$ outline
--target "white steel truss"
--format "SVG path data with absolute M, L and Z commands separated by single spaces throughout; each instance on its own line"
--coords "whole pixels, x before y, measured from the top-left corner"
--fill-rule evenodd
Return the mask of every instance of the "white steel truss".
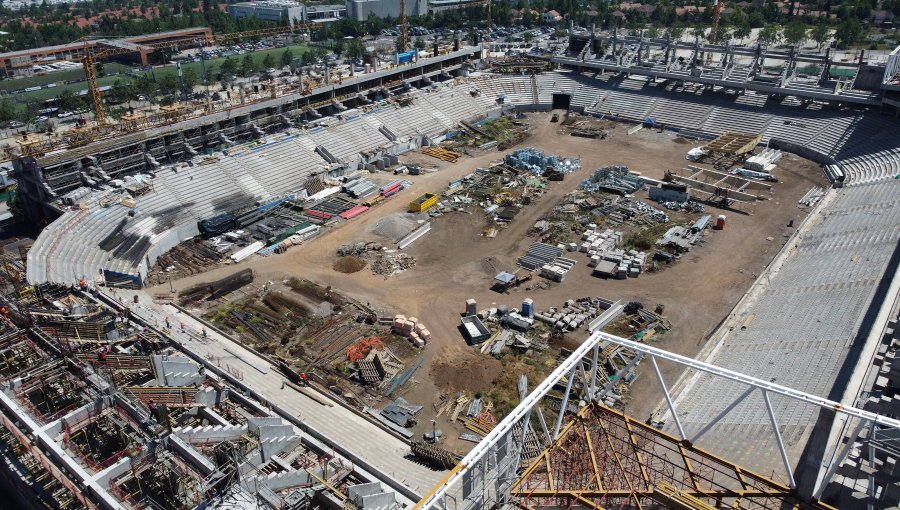
M 509 501 L 509 492 L 521 467 L 528 431 L 544 447 L 549 446 L 558 436 L 567 410 L 571 412 L 570 401 L 575 400 L 584 403 L 598 401 L 615 387 L 613 382 L 598 379 L 598 366 L 601 344 L 614 344 L 633 350 L 636 356 L 617 375 L 626 373 L 643 358 L 649 357 L 676 427 L 683 440 L 694 442 L 706 433 L 727 414 L 754 392 L 760 392 L 772 426 L 772 431 L 784 464 L 785 474 L 792 489 L 796 488 L 795 475 L 778 426 L 778 418 L 771 404 L 770 395 L 778 395 L 789 398 L 799 405 L 808 405 L 858 419 L 860 424 L 877 430 L 887 437 L 900 437 L 900 421 L 783 386 L 627 339 L 596 331 L 527 396 L 527 380 L 520 380 L 519 388 L 521 403 L 511 412 L 474 448 L 460 462 L 416 507 L 424 509 L 473 509 L 501 505 Z M 657 360 L 663 360 L 745 385 L 745 391 L 691 437 L 687 437 L 678 417 L 677 403 L 673 399 L 658 367 Z M 563 385 L 565 389 L 552 430 L 548 428 L 541 405 L 554 388 Z M 537 414 L 542 434 L 532 430 L 531 417 Z M 821 488 L 828 484 L 830 476 L 819 482 L 815 495 L 821 495 Z M 580 390 L 572 391 L 575 380 L 580 380 Z

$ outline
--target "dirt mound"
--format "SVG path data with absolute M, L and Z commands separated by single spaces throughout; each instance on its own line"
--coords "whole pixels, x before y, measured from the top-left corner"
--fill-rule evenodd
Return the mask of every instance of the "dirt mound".
M 683 144 L 681 145 L 687 144 L 691 144 L 692 142 L 691 141 L 681 137 L 677 137 L 673 139 L 673 142 L 677 144 Z
M 366 265 L 366 261 L 356 256 L 345 256 L 337 259 L 333 265 L 333 269 L 338 272 L 348 274 L 357 272 L 363 269 Z
M 438 358 L 432 367 L 430 375 L 438 387 L 454 390 L 465 390 L 471 392 L 486 392 L 491 389 L 495 381 L 503 369 L 501 362 L 490 356 L 481 354 L 477 352 L 465 350 L 457 351 L 453 350 Z

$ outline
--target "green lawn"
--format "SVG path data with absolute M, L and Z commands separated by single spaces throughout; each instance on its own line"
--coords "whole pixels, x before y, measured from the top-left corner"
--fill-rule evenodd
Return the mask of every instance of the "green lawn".
M 305 51 L 310 48 L 305 45 L 291 45 L 285 48 L 278 48 L 267 50 L 263 50 L 252 53 L 253 59 L 257 67 L 261 67 L 263 61 L 267 55 L 272 55 L 275 61 L 275 67 L 280 67 L 280 58 L 283 52 L 288 48 L 292 51 L 294 58 L 298 58 Z M 211 84 L 215 79 L 221 64 L 225 58 L 205 60 L 205 65 Z M 193 68 L 201 82 L 203 77 L 203 62 L 194 62 L 182 65 L 183 70 Z M 176 73 L 176 67 L 172 65 L 161 68 L 154 69 L 155 77 L 159 79 L 168 74 L 172 74 Z M 240 65 L 246 55 L 235 55 L 231 57 Z

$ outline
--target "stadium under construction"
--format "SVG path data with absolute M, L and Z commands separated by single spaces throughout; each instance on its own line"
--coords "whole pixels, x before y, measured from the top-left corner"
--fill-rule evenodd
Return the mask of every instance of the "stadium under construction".
M 893 508 L 900 502 L 899 425 L 895 393 L 900 373 L 894 365 L 900 306 L 900 85 L 900 47 L 884 63 L 836 62 L 828 55 L 588 33 L 573 33 L 566 50 L 538 62 L 507 62 L 495 70 L 482 47 L 471 46 L 299 94 L 271 98 L 67 149 L 20 156 L 13 164 L 25 215 L 45 226 L 25 255 L 20 277 L 12 276 L 19 253 L 5 259 L 4 313 L 0 340 L 1 480 L 22 496 L 22 508 L 360 508 L 760 508 Z M 277 362 L 144 291 L 150 269 L 166 253 L 227 215 L 230 229 L 242 219 L 301 199 L 324 200 L 323 182 L 395 168 L 401 155 L 438 144 L 481 119 L 565 109 L 595 118 L 674 131 L 687 138 L 709 140 L 732 132 L 818 163 L 831 185 L 694 359 L 598 330 L 566 354 L 544 381 L 518 380 L 518 403 L 453 467 L 428 467 L 410 453 L 410 440 L 347 404 L 342 395 L 320 392 L 279 371 Z M 629 416 L 612 407 L 618 382 L 642 362 L 664 397 L 650 419 Z M 603 370 L 602 353 L 611 347 L 628 350 L 631 362 L 613 375 Z M 660 367 L 670 363 L 685 369 L 678 380 L 666 381 Z M 359 199 L 339 212 L 370 205 Z

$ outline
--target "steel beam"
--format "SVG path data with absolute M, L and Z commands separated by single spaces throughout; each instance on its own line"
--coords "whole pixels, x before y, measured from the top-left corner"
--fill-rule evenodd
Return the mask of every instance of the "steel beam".
M 574 366 L 568 375 L 568 377 L 565 392 L 562 399 L 558 417 L 554 430 L 552 438 L 554 441 L 558 438 L 559 434 L 565 414 L 576 371 Z M 580 360 L 577 366 L 581 366 Z
M 671 397 L 655 358 L 652 354 L 650 359 L 663 393 L 665 399 L 675 422 L 677 428 L 682 439 L 687 439 L 687 437 L 677 414 L 677 410 Z
M 591 338 L 585 343 L 591 343 L 595 341 L 608 341 L 660 359 L 676 363 L 683 366 L 761 389 L 773 394 L 778 394 L 803 403 L 872 422 L 887 428 L 900 428 L 900 420 L 888 417 L 853 407 L 844 405 L 838 402 L 766 381 L 731 370 L 723 368 L 670 352 L 609 334 L 598 332 L 596 339 Z

